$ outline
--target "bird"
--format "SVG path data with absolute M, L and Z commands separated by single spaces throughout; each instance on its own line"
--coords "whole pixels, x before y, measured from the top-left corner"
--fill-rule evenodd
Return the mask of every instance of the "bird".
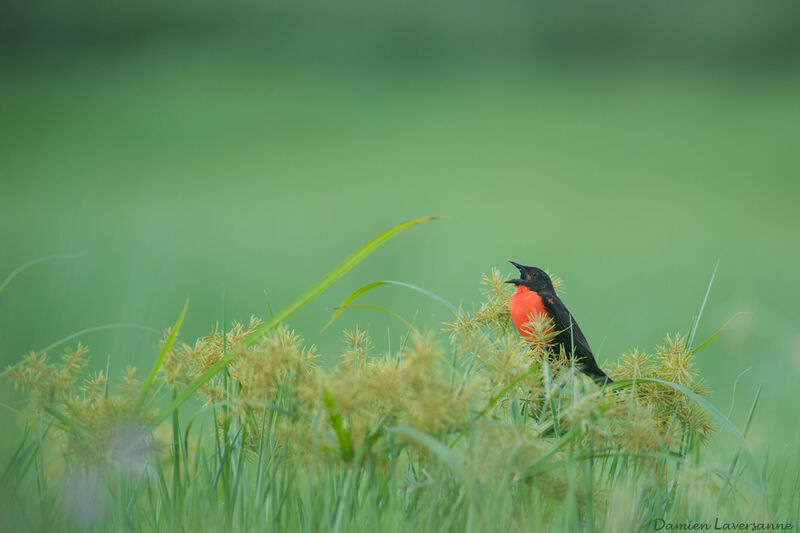
M 522 265 L 513 261 L 508 261 L 520 271 L 520 277 L 504 282 L 515 285 L 515 291 L 509 299 L 509 309 L 514 326 L 523 338 L 530 338 L 530 332 L 526 327 L 534 316 L 545 315 L 551 319 L 554 327 L 549 343 L 558 349 L 563 347 L 564 352 L 575 361 L 576 367 L 600 386 L 614 382 L 598 365 L 587 340 L 571 313 L 556 293 L 552 281 L 547 273 L 540 268 Z

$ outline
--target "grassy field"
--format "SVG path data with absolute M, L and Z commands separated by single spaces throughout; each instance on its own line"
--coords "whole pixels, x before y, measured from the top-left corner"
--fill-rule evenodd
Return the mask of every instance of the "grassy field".
M 689 336 L 670 336 L 652 352 L 632 351 L 609 370 L 615 381 L 600 388 L 583 382 L 571 360 L 546 348 L 551 322 L 533 319 L 530 343 L 518 338 L 506 307 L 510 289 L 497 269 L 483 278 L 484 299 L 474 311 L 461 311 L 445 326 L 450 348 L 411 325 L 395 354 L 379 355 L 367 331 L 345 330 L 346 347 L 333 368 L 319 368 L 316 350 L 282 323 L 396 233 L 429 219 L 416 219 L 374 237 L 266 322 L 253 318 L 186 344 L 176 342 L 188 306 L 168 333 L 146 378 L 140 381 L 131 367 L 114 386 L 102 370 L 80 378 L 88 361 L 85 346 L 65 350 L 58 362 L 34 352 L 6 371 L 7 377 L 31 396 L 22 414 L 26 427 L 0 478 L 0 507 L 6 528 L 27 530 L 168 531 L 182 530 L 369 531 L 467 531 L 711 529 L 791 530 L 800 517 L 800 463 L 788 453 L 777 462 L 758 459 L 746 441 L 761 392 L 756 394 L 741 430 L 705 398 L 709 391 L 694 362 L 706 345 Z M 705 446 L 717 428 L 737 450 L 728 464 L 706 456 Z M 181 419 L 180 407 L 204 399 L 203 409 Z
M 796 304 L 797 232 L 799 79 L 794 73 L 713 71 L 661 67 L 596 70 L 498 65 L 482 68 L 412 69 L 268 61 L 240 49 L 197 52 L 179 46 L 132 49 L 124 54 L 42 60 L 4 68 L 0 76 L 0 243 L 0 279 L 29 259 L 55 253 L 78 252 L 79 258 L 42 263 L 22 272 L 0 296 L 0 362 L 7 364 L 83 328 L 112 323 L 134 324 L 161 330 L 173 323 L 188 295 L 191 303 L 179 337 L 187 342 L 207 333 L 215 323 L 278 311 L 378 230 L 419 215 L 448 217 L 411 230 L 379 249 L 289 321 L 332 365 L 341 351 L 343 327 L 370 330 L 377 353 L 396 353 L 408 330 L 397 320 L 363 308 L 344 312 L 334 327 L 319 333 L 335 305 L 363 283 L 385 279 L 414 283 L 466 308 L 479 301 L 478 282 L 494 266 L 509 274 L 508 258 L 548 268 L 565 280 L 565 296 L 605 369 L 636 346 L 651 352 L 667 333 L 688 332 L 718 258 L 721 262 L 697 336 L 704 340 L 737 312 L 744 312 L 695 361 L 712 392 L 708 400 L 742 429 L 758 386 L 765 385 L 747 439 L 768 471 L 797 469 L 798 435 L 795 423 L 800 356 Z M 310 518 L 339 520 L 341 530 L 368 529 L 380 522 L 432 529 L 473 529 L 553 512 L 536 488 L 452 478 L 452 468 L 433 460 L 430 485 L 421 492 L 413 488 L 426 476 L 336 469 L 307 474 L 281 494 L 291 512 L 277 524 L 311 530 Z M 108 367 L 111 378 L 121 378 L 128 364 L 138 366 L 141 381 L 158 351 L 159 333 L 121 327 L 81 337 L 94 354 L 87 371 Z M 364 296 L 363 303 L 389 308 L 422 329 L 435 332 L 454 317 L 446 305 L 391 285 Z M 223 485 L 199 483 L 185 493 L 187 509 L 170 517 L 190 516 Z M 727 465 L 738 447 L 735 439 L 719 435 L 711 441 L 708 464 Z M 243 501 L 217 495 L 243 530 L 267 519 L 250 517 Z M 11 456 L 23 428 L 16 413 L 5 409 L 2 422 L 18 429 L 0 439 L 4 459 Z M 576 500 L 551 525 L 581 526 L 584 515 Z M 673 513 L 693 519 L 708 501 L 699 495 L 696 503 L 677 503 Z M 621 483 L 604 462 L 591 476 L 600 487 Z M 142 509 L 167 504 L 167 495 L 136 493 Z M 761 507 L 757 518 L 796 521 L 784 513 L 793 490 L 772 515 Z M 643 470 L 626 469 L 628 495 L 641 489 Z M 21 396 L 4 380 L 0 394 L 16 410 Z M 520 489 L 533 507 L 502 510 Z M 322 485 L 327 495 L 308 510 L 308 495 Z M 609 514 L 594 523 L 609 530 L 619 526 Z M 492 512 L 469 518 L 483 502 L 492 502 Z M 370 497 L 389 511 L 362 510 Z M 418 506 L 424 495 L 437 494 L 430 507 Z M 291 473 L 271 473 L 280 487 Z M 242 474 L 256 484 L 257 467 Z M 161 520 L 141 528 L 171 526 Z M 464 510 L 448 520 L 447 509 Z

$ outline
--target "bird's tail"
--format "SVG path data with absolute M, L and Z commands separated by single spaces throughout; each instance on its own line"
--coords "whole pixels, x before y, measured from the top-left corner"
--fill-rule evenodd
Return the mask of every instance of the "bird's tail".
M 582 372 L 593 380 L 598 386 L 602 387 L 613 382 L 613 381 L 597 364 L 593 357 L 589 357 L 580 361 L 579 369 Z
M 601 387 L 614 382 L 594 361 L 585 361 L 580 370 L 594 381 L 599 386 Z
M 610 377 L 601 370 L 600 369 L 599 373 L 593 374 L 591 377 L 596 384 L 601 387 L 614 382 Z

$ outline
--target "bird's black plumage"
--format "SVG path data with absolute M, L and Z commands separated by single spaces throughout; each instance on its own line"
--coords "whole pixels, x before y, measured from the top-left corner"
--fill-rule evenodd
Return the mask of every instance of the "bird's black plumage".
M 556 334 L 551 342 L 556 348 L 561 347 L 565 353 L 574 358 L 577 368 L 601 386 L 612 381 L 598 365 L 587 340 L 574 317 L 556 293 L 551 280 L 544 271 L 536 267 L 530 267 L 512 262 L 520 271 L 520 278 L 507 281 L 516 285 L 523 285 L 532 291 L 536 292 L 542 300 L 545 311 L 553 322 L 554 328 Z

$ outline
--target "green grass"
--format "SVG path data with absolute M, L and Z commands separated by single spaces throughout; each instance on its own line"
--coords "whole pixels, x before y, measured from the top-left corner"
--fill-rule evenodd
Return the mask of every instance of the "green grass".
M 336 369 L 320 370 L 313 366 L 312 350 L 285 329 L 273 330 L 396 232 L 429 219 L 417 219 L 386 231 L 360 248 L 268 322 L 239 326 L 180 347 L 175 342 L 187 307 L 171 328 L 144 383 L 129 381 L 116 393 L 102 373 L 88 377 L 78 392 L 74 388 L 85 360 L 72 351 L 55 367 L 36 353 L 6 373 L 34 393 L 25 407 L 26 430 L 0 473 L 2 526 L 10 530 L 43 531 L 514 531 L 647 531 L 669 524 L 738 524 L 783 529 L 800 521 L 800 455 L 755 456 L 746 440 L 759 401 L 755 397 L 742 430 L 707 399 L 693 359 L 708 343 L 693 347 L 687 337 L 670 339 L 651 356 L 623 360 L 610 371 L 617 381 L 602 390 L 576 376 L 571 364 L 521 342 L 509 325 L 506 287 L 498 271 L 485 279 L 486 298 L 477 312 L 459 312 L 449 330 L 451 351 L 437 352 L 435 340 L 407 333 L 398 354 L 377 355 L 363 332 L 348 333 L 350 345 Z M 708 455 L 707 438 L 714 425 L 736 451 L 725 460 Z M 196 413 L 188 399 L 206 399 L 206 407 Z

